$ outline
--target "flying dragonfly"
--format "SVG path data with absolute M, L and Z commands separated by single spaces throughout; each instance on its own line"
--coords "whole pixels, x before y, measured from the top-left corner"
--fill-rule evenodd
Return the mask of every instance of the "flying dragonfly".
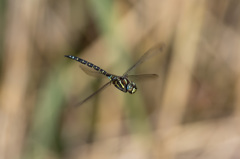
M 71 59 L 81 63 L 80 67 L 86 74 L 91 75 L 97 75 L 95 74 L 107 76 L 106 77 L 111 81 L 108 82 L 92 94 L 85 99 L 78 103 L 77 106 L 81 105 L 100 92 L 112 84 L 118 89 L 123 92 L 133 94 L 137 91 L 137 87 L 136 83 L 130 80 L 129 78 L 138 79 L 138 80 L 147 79 L 157 78 L 159 76 L 156 74 L 147 74 L 129 75 L 128 73 L 142 63 L 154 55 L 163 52 L 164 48 L 164 44 L 160 44 L 150 49 L 142 55 L 138 61 L 131 67 L 121 76 L 119 76 L 109 73 L 103 69 L 98 66 L 91 63 L 81 58 L 74 56 L 70 55 L 66 55 L 64 56 Z M 91 68 L 91 70 L 87 69 L 86 68 L 87 65 L 87 68 Z M 82 66 L 86 65 L 85 66 L 85 67 Z

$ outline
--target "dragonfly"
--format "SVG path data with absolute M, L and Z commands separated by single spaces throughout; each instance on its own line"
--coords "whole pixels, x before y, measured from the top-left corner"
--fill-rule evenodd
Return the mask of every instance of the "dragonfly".
M 133 94 L 137 92 L 137 87 L 136 83 L 130 80 L 131 79 L 141 80 L 158 78 L 158 74 L 143 74 L 129 75 L 129 72 L 144 62 L 151 57 L 159 53 L 163 52 L 165 46 L 164 44 L 160 44 L 145 52 L 136 63 L 129 68 L 122 76 L 119 76 L 109 73 L 103 69 L 98 66 L 83 59 L 72 55 L 63 55 L 66 57 L 81 63 L 80 68 L 87 74 L 93 76 L 98 75 L 102 75 L 108 78 L 109 80 L 108 82 L 101 87 L 96 91 L 83 100 L 77 104 L 76 103 L 76 107 L 81 105 L 90 99 L 94 96 L 102 91 L 110 85 L 112 84 L 119 90 L 125 93 Z

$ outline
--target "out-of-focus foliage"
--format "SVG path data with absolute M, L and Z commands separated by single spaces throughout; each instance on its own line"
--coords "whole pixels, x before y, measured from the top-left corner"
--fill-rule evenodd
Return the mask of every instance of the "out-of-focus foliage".
M 72 159 L 83 158 L 147 158 L 165 159 L 178 158 L 184 159 L 193 158 L 240 158 L 238 151 L 240 141 L 239 128 L 239 100 L 240 90 L 239 86 L 240 40 L 240 2 L 236 0 L 208 0 L 170 0 L 166 1 L 150 0 L 137 1 L 133 0 L 91 0 L 87 1 L 79 0 L 40 1 L 16 0 L 8 1 L 0 0 L 0 153 L 0 157 L 5 159 L 36 158 L 68 158 Z M 121 75 L 141 57 L 145 51 L 157 45 L 164 43 L 166 47 L 163 52 L 149 59 L 133 70 L 130 74 L 140 74 L 155 73 L 159 75 L 158 79 L 144 81 L 136 80 L 138 91 L 133 95 L 119 91 L 112 85 L 79 107 L 73 107 L 77 103 L 87 97 L 107 82 L 107 78 L 97 78 L 86 75 L 79 67 L 79 63 L 64 57 L 64 55 L 74 55 L 82 58 L 96 65 L 113 74 Z

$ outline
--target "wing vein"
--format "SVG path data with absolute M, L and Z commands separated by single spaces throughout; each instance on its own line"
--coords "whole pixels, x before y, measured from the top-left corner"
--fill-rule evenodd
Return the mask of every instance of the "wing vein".
M 123 75 L 125 77 L 127 76 L 129 72 L 139 65 L 145 61 L 149 58 L 158 53 L 163 51 L 165 46 L 164 44 L 160 44 L 150 49 L 143 54 L 137 62 L 126 71 Z
M 79 106 L 86 102 L 87 101 L 95 95 L 97 94 L 106 88 L 108 87 L 106 86 L 109 86 L 111 82 L 112 81 L 108 82 L 96 91 L 86 98 L 80 102 L 75 105 L 75 106 Z

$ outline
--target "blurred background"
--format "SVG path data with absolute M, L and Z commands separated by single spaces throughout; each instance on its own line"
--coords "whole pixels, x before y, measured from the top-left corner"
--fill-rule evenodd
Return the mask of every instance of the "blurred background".
M 134 0 L 91 0 L 87 1 L 81 0 L 10 0 L 0 0 L 0 130 L 0 159 L 57 159 L 61 158 L 72 159 L 110 159 L 114 158 L 125 159 L 234 159 L 240 158 L 240 83 L 239 79 L 240 67 L 240 0 Z M 166 44 L 164 51 L 147 60 L 131 72 L 131 74 L 154 73 L 159 75 L 158 79 L 142 81 L 136 81 L 138 88 L 137 92 L 133 95 L 119 91 L 112 85 L 79 107 L 73 107 L 74 103 L 80 102 L 107 82 L 107 78 L 98 78 L 87 75 L 79 67 L 79 63 L 64 57 L 64 55 L 75 55 L 93 63 L 113 74 L 121 75 L 143 55 L 145 51 L 159 44 Z

